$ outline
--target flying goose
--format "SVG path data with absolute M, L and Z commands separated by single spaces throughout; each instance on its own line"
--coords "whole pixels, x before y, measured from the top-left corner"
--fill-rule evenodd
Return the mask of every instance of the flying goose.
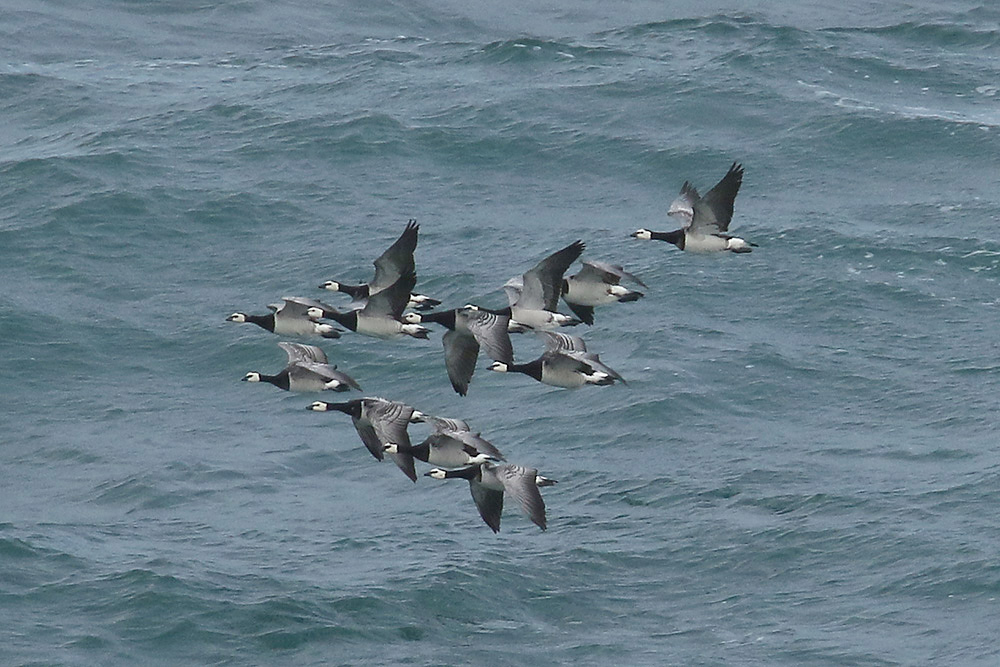
M 534 329 L 548 329 L 579 324 L 580 320 L 557 312 L 559 298 L 562 292 L 564 272 L 581 256 L 585 246 L 582 241 L 578 240 L 540 261 L 537 265 L 522 275 L 511 279 L 504 286 L 510 306 L 510 319 Z
M 414 411 L 412 407 L 405 404 L 376 397 L 368 397 L 340 403 L 317 401 L 306 408 L 315 411 L 339 411 L 349 415 L 364 445 L 373 456 L 380 461 L 384 458 L 385 446 L 388 443 L 402 444 L 404 451 L 389 454 L 397 466 L 413 481 L 417 479 L 412 455 L 404 450 L 412 446 L 406 429 Z
M 540 382 L 554 386 L 566 388 L 576 388 L 589 384 L 605 386 L 619 381 L 624 383 L 624 379 L 615 371 L 601 362 L 597 354 L 588 352 L 582 338 L 552 331 L 538 332 L 545 337 L 546 350 L 539 358 L 524 364 L 505 364 L 499 361 L 492 364 L 489 369 L 496 372 L 517 372 L 525 374 Z
M 553 485 L 556 481 L 539 475 L 536 469 L 513 464 L 495 464 L 488 461 L 456 470 L 444 470 L 436 467 L 424 474 L 436 479 L 451 479 L 460 478 L 469 480 L 471 494 L 482 519 L 495 533 L 499 532 L 505 492 L 517 500 L 526 515 L 544 531 L 547 526 L 544 502 L 538 487 Z
M 734 202 L 742 182 L 743 166 L 734 162 L 727 173 L 704 197 L 700 197 L 696 189 L 688 182 L 683 183 L 680 195 L 671 204 L 667 214 L 680 218 L 684 223 L 681 229 L 670 232 L 656 232 L 645 229 L 640 229 L 632 233 L 632 237 L 644 240 L 660 240 L 670 242 L 682 250 L 701 252 L 731 251 L 738 253 L 750 252 L 757 245 L 727 234 L 734 210 Z
M 332 319 L 349 329 L 358 333 L 379 338 L 393 338 L 404 334 L 416 338 L 428 338 L 429 330 L 421 325 L 404 322 L 401 318 L 407 303 L 408 296 L 416 282 L 416 275 L 411 272 L 401 276 L 390 286 L 368 297 L 366 305 L 362 309 L 342 312 L 326 306 L 312 308 L 307 312 L 310 316 Z
M 467 394 L 469 384 L 474 373 L 480 348 L 493 360 L 513 363 L 513 350 L 508 331 L 509 317 L 470 307 L 464 307 L 430 314 L 407 313 L 403 318 L 407 323 L 434 322 L 448 328 L 442 339 L 445 355 L 445 363 L 449 378 L 455 391 L 463 397 Z
M 351 285 L 332 280 L 324 282 L 319 288 L 346 293 L 352 297 L 354 309 L 361 309 L 368 297 L 385 289 L 392 285 L 404 274 L 415 272 L 414 252 L 417 244 L 419 226 L 414 219 L 410 219 L 401 236 L 380 256 L 374 261 L 375 275 L 371 282 L 358 285 Z M 430 309 L 441 304 L 438 300 L 419 294 L 410 293 L 407 307 L 417 310 Z
M 345 373 L 338 371 L 336 366 L 329 364 L 327 356 L 323 350 L 315 346 L 289 342 L 279 342 L 278 345 L 286 352 L 288 359 L 287 365 L 277 375 L 268 375 L 257 372 L 250 372 L 242 380 L 250 382 L 267 382 L 287 391 L 300 392 L 314 392 L 326 390 L 348 391 L 352 388 L 362 390 L 357 382 Z
M 581 254 L 585 246 L 583 242 L 579 240 L 540 261 L 536 266 L 522 275 L 511 278 L 503 286 L 510 306 L 500 309 L 490 309 L 470 304 L 465 307 L 510 317 L 509 329 L 511 333 L 539 329 L 549 329 L 580 324 L 580 319 L 556 312 L 563 287 L 563 275 L 569 267 Z
M 629 279 L 641 286 L 646 287 L 644 283 L 634 275 L 624 270 L 621 266 L 592 261 L 582 261 L 583 267 L 578 273 L 563 280 L 562 297 L 573 312 L 586 324 L 593 325 L 593 307 L 610 303 L 635 301 L 644 296 L 641 292 L 628 289 L 619 283 L 624 279 Z
M 318 336 L 334 339 L 340 337 L 340 330 L 327 323 L 320 323 L 308 314 L 311 309 L 325 309 L 330 307 L 316 300 L 299 297 L 283 297 L 283 304 L 268 307 L 273 311 L 265 315 L 251 315 L 241 312 L 236 312 L 227 317 L 226 321 L 238 323 L 252 323 L 278 335 Z

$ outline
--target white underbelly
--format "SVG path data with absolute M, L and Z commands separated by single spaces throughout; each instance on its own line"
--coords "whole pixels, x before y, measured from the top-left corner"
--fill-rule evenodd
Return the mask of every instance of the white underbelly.
M 316 323 L 309 319 L 305 318 L 276 318 L 274 325 L 274 333 L 280 335 L 291 335 L 302 336 L 317 335 Z
M 543 383 L 564 388 L 577 388 L 583 386 L 586 382 L 583 375 L 574 371 L 562 368 L 553 368 L 543 364 L 541 380 Z
M 609 293 L 608 287 L 605 283 L 597 284 L 590 283 L 583 286 L 576 283 L 570 282 L 570 288 L 564 296 L 565 301 L 573 304 L 592 307 L 607 304 L 618 300 L 616 297 Z
M 728 240 L 714 235 L 689 235 L 685 235 L 684 248 L 685 251 L 696 252 L 718 252 L 728 250 Z
M 359 316 L 357 322 L 357 333 L 380 338 L 391 338 L 400 335 L 402 331 L 400 322 L 390 318 L 368 318 Z

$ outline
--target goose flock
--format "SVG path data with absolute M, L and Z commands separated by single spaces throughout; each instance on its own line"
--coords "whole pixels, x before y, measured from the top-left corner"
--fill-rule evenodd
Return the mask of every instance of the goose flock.
M 594 308 L 641 299 L 644 293 L 625 287 L 624 282 L 647 288 L 640 279 L 620 266 L 593 260 L 581 261 L 582 267 L 574 276 L 564 276 L 586 248 L 580 239 L 540 260 L 534 267 L 502 285 L 510 304 L 504 309 L 490 309 L 471 304 L 447 310 L 434 310 L 442 302 L 414 291 L 417 279 L 414 258 L 420 226 L 411 218 L 399 238 L 374 261 L 375 275 L 369 283 L 355 285 L 329 279 L 318 288 L 350 296 L 347 309 L 338 309 L 312 298 L 286 296 L 261 316 L 235 311 L 226 321 L 252 324 L 283 337 L 338 339 L 348 331 L 385 340 L 405 336 L 428 340 L 431 331 L 425 324 L 443 326 L 444 367 L 455 393 L 466 396 L 481 352 L 492 360 L 488 370 L 503 373 L 522 373 L 541 383 L 564 388 L 626 384 L 625 379 L 588 348 L 582 337 L 557 330 L 594 322 Z M 484 524 L 499 533 L 504 495 L 513 498 L 532 522 L 544 530 L 547 526 L 545 504 L 539 489 L 557 483 L 532 467 L 507 462 L 501 451 L 463 420 L 429 415 L 401 402 L 373 396 L 339 402 L 313 401 L 308 410 L 348 414 L 365 448 L 380 462 L 388 456 L 413 483 L 417 481 L 416 459 L 432 466 L 424 475 L 436 479 L 465 479 L 469 484 L 472 497 Z M 636 239 L 666 241 L 687 252 L 751 252 L 755 244 L 727 233 L 744 172 L 742 166 L 734 162 L 724 177 L 703 196 L 686 180 L 667 213 L 681 221 L 680 229 L 664 232 L 639 229 L 630 235 Z M 242 380 L 267 383 L 290 392 L 362 391 L 360 383 L 330 362 L 322 347 L 284 340 L 277 345 L 287 354 L 286 366 L 273 375 L 251 370 Z M 516 363 L 510 334 L 537 334 L 545 351 L 533 361 Z M 410 424 L 429 424 L 431 432 L 420 444 L 412 444 L 408 431 Z M 574 315 L 557 312 L 561 298 Z

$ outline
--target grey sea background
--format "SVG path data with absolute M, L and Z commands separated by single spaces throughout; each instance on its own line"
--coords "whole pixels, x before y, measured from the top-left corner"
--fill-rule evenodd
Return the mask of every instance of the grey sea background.
M 0 13 L 0 665 L 1000 665 L 999 263 L 1000 253 L 1000 6 L 991 2 L 556 2 L 244 1 L 82 2 L 23 0 Z M 509 501 L 497 536 L 480 521 L 464 481 L 409 480 L 366 452 L 346 415 L 307 412 L 311 397 L 238 381 L 249 370 L 276 372 L 285 361 L 272 333 L 224 321 L 235 310 L 259 313 L 286 294 L 345 301 L 316 287 L 329 278 L 361 282 L 410 217 L 419 220 L 418 288 L 448 305 L 506 306 L 501 284 L 577 238 L 588 243 L 584 257 L 622 264 L 649 284 L 642 301 L 598 309 L 595 326 L 575 329 L 629 385 L 563 390 L 479 367 L 466 399 L 454 394 L 445 375 L 439 326 L 428 340 L 381 341 L 350 334 L 320 345 L 366 389 L 432 414 L 466 419 L 509 457 L 560 481 L 544 491 L 550 528 L 542 533 Z M 685 179 L 706 192 L 736 160 L 747 169 L 731 230 L 759 245 L 751 255 L 698 256 L 628 237 L 636 228 L 675 229 L 664 213 Z M 517 359 L 534 359 L 543 346 L 530 334 L 514 339 Z

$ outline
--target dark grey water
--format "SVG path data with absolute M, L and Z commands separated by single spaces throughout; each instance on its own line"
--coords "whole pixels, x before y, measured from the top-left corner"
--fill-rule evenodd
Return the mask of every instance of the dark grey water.
M 0 662 L 7 664 L 996 664 L 1000 575 L 997 320 L 1000 10 L 977 2 L 868 4 L 758 3 L 509 3 L 493 9 L 391 2 L 250 3 L 29 3 L 0 13 L 0 346 Z M 586 257 L 625 264 L 650 286 L 645 299 L 601 311 L 584 336 L 629 385 L 566 391 L 479 369 L 466 399 L 450 391 L 439 340 L 385 342 L 348 335 L 323 347 L 371 393 L 405 401 L 426 412 L 467 419 L 513 459 L 560 481 L 545 492 L 550 530 L 542 533 L 510 505 L 498 536 L 480 522 L 464 482 L 409 481 L 367 454 L 345 415 L 306 412 L 312 399 L 238 381 L 249 370 L 277 371 L 284 359 L 272 334 L 223 321 L 234 310 L 257 312 L 286 294 L 321 297 L 316 285 L 329 278 L 361 280 L 411 216 L 420 221 L 419 288 L 452 304 L 505 305 L 500 284 L 578 237 L 588 242 Z M 747 167 L 732 229 L 761 246 L 748 256 L 700 257 L 627 237 L 635 228 L 673 229 L 665 208 L 687 178 L 706 191 L 735 159 Z M 515 340 L 518 358 L 533 358 L 542 346 L 528 336 Z

